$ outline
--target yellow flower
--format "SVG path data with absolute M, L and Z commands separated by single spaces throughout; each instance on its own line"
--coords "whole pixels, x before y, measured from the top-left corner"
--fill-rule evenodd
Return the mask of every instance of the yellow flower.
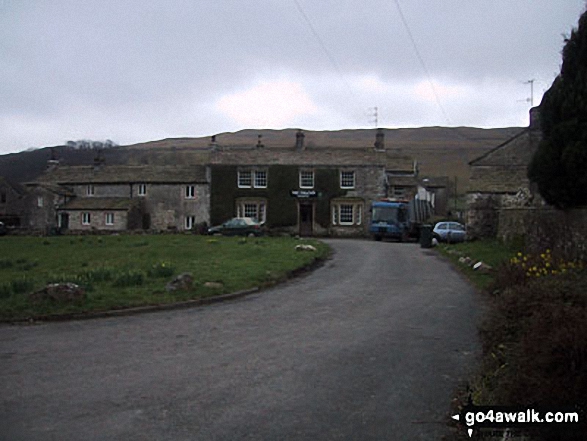
M 551 265 L 548 261 L 545 265 L 548 269 Z
M 518 252 L 517 255 L 518 257 L 522 257 L 522 253 L 520 252 Z
M 527 256 L 524 256 L 523 258 L 523 262 L 524 260 L 526 263 L 527 259 Z

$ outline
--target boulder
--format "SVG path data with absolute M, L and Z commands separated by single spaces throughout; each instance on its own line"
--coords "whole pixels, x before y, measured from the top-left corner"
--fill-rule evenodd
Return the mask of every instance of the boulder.
M 298 251 L 309 251 L 314 252 L 318 250 L 314 247 L 315 246 L 304 244 L 299 244 L 301 245 L 296 245 L 295 250 Z
M 167 292 L 171 292 L 181 290 L 185 291 L 190 290 L 193 286 L 193 281 L 194 283 L 193 277 L 191 273 L 182 273 L 174 278 L 168 283 L 167 283 L 165 288 Z
M 59 302 L 70 302 L 84 299 L 86 295 L 84 288 L 74 283 L 53 283 L 46 286 L 44 288 L 29 295 L 29 298 L 33 301 L 38 301 L 49 300 Z
M 215 289 L 219 289 L 223 288 L 223 284 L 219 282 L 214 282 L 208 281 L 210 282 L 205 282 L 204 285 L 205 287 Z

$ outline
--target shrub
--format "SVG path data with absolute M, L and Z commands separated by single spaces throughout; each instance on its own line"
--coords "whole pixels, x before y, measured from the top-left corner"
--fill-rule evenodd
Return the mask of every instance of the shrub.
M 492 404 L 513 405 L 543 405 L 584 404 L 587 396 L 587 271 L 581 270 L 552 276 L 527 279 L 526 283 L 506 289 L 494 298 L 493 308 L 482 324 L 480 333 L 485 355 L 485 399 L 491 397 Z

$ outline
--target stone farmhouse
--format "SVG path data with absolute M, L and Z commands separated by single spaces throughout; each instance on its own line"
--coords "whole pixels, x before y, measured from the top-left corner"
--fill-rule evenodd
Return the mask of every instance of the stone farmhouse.
M 209 180 L 207 167 L 201 165 L 169 167 L 157 166 L 108 166 L 98 162 L 92 166 L 62 166 L 54 163 L 37 181 L 27 184 L 31 196 L 27 227 L 33 230 L 45 230 L 53 228 L 67 229 L 73 231 L 90 231 L 97 230 L 116 231 L 142 229 L 149 230 L 190 230 L 198 224 L 209 222 Z
M 467 197 L 467 229 L 470 237 L 495 237 L 499 235 L 500 223 L 502 217 L 502 230 L 511 217 L 507 214 L 507 210 L 515 210 L 523 207 L 542 206 L 543 202 L 536 189 L 530 182 L 527 176 L 527 169 L 541 139 L 541 134 L 539 116 L 539 107 L 530 110 L 530 125 L 519 133 L 486 153 L 470 162 L 471 175 Z
M 141 230 L 150 231 L 188 231 L 206 224 L 219 224 L 233 217 L 252 217 L 264 222 L 272 231 L 304 235 L 367 235 L 370 218 L 370 202 L 382 198 L 409 199 L 417 195 L 441 207 L 446 207 L 446 186 L 438 179 L 423 180 L 419 177 L 417 161 L 385 148 L 384 131 L 379 129 L 376 134 L 374 146 L 361 148 L 304 145 L 305 134 L 299 130 L 291 147 L 264 147 L 260 136 L 257 145 L 220 145 L 215 136 L 197 165 L 163 166 L 147 165 L 135 166 L 107 165 L 99 155 L 92 166 L 65 166 L 52 157 L 45 172 L 35 181 L 27 183 L 21 201 L 20 225 L 25 229 L 46 232 L 66 230 L 72 232 Z

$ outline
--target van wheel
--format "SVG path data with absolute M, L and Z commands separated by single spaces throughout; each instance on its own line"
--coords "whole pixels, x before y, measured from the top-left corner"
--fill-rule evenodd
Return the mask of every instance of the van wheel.
M 375 235 L 374 238 L 375 241 L 380 241 L 382 240 L 382 236 L 378 235 Z

